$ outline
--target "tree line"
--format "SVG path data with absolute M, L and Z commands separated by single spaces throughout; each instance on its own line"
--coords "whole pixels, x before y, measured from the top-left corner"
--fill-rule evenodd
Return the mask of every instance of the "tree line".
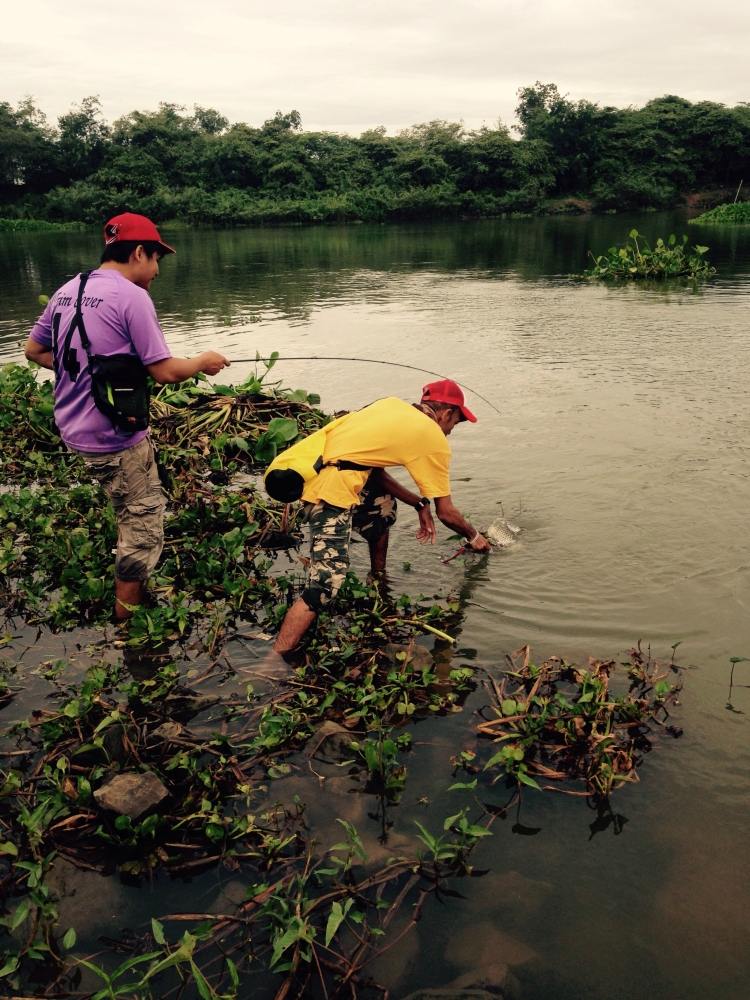
M 591 207 L 599 211 L 666 207 L 681 203 L 689 192 L 736 188 L 750 164 L 750 104 L 726 105 L 665 95 L 641 107 L 619 109 L 561 95 L 556 85 L 539 83 L 518 90 L 517 124 L 512 131 L 503 124 L 467 131 L 461 122 L 431 121 L 389 136 L 381 126 L 356 136 L 304 131 L 298 111 L 278 112 L 259 127 L 230 122 L 215 109 L 161 103 L 157 111 L 134 111 L 110 125 L 104 121 L 98 97 L 86 97 L 52 126 L 30 98 L 15 105 L 0 101 L 0 214 L 10 218 L 94 222 L 123 210 L 139 211 L 160 220 L 173 219 L 224 225 L 274 222 L 474 217 Z

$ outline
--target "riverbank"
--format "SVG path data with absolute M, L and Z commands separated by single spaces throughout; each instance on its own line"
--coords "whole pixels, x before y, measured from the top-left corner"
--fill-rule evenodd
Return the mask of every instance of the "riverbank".
M 202 192 L 199 208 L 181 203 L 177 194 L 169 199 L 169 215 L 159 219 L 162 225 L 173 230 L 204 226 L 228 228 L 378 222 L 439 221 L 597 214 L 618 214 L 618 210 L 610 205 L 601 207 L 593 197 L 564 197 L 534 201 L 527 197 L 478 195 L 473 192 L 458 192 L 445 186 L 396 193 L 383 190 L 366 190 L 345 195 L 330 195 L 301 199 L 268 198 L 254 199 L 242 191 Z M 0 217 L 0 232 L 77 231 L 99 227 L 99 223 L 80 221 L 58 221 L 53 219 Z M 681 202 L 692 212 L 720 204 L 729 192 L 722 190 L 686 194 Z M 621 211 L 632 212 L 633 206 L 627 203 Z M 643 210 L 656 210 L 646 205 Z

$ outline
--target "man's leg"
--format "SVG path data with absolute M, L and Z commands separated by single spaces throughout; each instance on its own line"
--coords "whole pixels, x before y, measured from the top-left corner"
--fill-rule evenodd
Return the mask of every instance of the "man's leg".
M 148 579 L 155 568 L 163 548 L 164 536 L 164 515 L 166 499 L 161 483 L 154 448 L 150 438 L 146 438 L 136 446 L 123 452 L 121 465 L 124 491 L 124 502 L 114 503 L 118 518 L 118 542 L 115 569 L 115 619 L 126 620 L 132 615 L 132 608 L 143 603 Z
M 369 548 L 371 569 L 372 575 L 376 577 L 381 577 L 385 575 L 389 537 L 389 530 L 387 526 L 382 534 L 375 538 L 367 538 Z
M 352 526 L 368 543 L 372 576 L 378 578 L 385 577 L 390 527 L 397 519 L 397 502 L 384 488 L 379 476 L 378 470 L 373 470 L 360 496 L 360 504 L 352 511 Z
M 115 596 L 114 617 L 117 622 L 126 621 L 132 616 L 134 607 L 143 603 L 145 595 L 145 583 L 140 581 L 124 581 L 115 577 Z
M 273 648 L 278 653 L 282 655 L 291 651 L 297 647 L 316 618 L 316 613 L 310 608 L 302 597 L 299 597 L 289 609 L 283 621 Z
M 115 599 L 114 616 L 117 621 L 124 621 L 131 617 L 133 607 L 143 604 L 146 583 L 157 562 L 163 548 L 163 522 L 166 499 L 160 481 L 152 442 L 148 437 L 136 445 L 120 452 L 103 455 L 83 455 L 90 474 L 100 483 L 110 499 L 117 518 L 118 536 L 115 569 Z
M 306 589 L 288 611 L 282 623 L 274 648 L 277 653 L 284 654 L 294 649 L 302 640 L 319 613 L 335 596 L 344 580 L 349 564 L 349 548 L 351 532 L 351 512 L 320 502 L 309 509 L 307 517 L 310 534 L 310 559 Z

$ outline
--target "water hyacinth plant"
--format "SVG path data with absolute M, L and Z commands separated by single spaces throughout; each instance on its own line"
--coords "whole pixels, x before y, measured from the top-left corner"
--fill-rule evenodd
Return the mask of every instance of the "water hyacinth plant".
M 613 279 L 635 280 L 642 279 L 663 280 L 681 278 L 695 279 L 708 277 L 715 273 L 715 268 L 704 258 L 710 248 L 698 245 L 688 248 L 688 238 L 685 234 L 679 240 L 673 233 L 666 241 L 659 237 L 653 247 L 637 229 L 631 229 L 624 244 L 611 247 L 604 254 L 596 255 L 589 251 L 589 255 L 593 261 L 593 267 L 583 272 L 586 277 L 608 280 Z
M 160 390 L 153 399 L 152 422 L 172 500 L 164 552 L 152 580 L 153 593 L 122 634 L 109 625 L 115 521 L 105 498 L 59 441 L 53 420 L 50 384 L 22 365 L 0 368 L 0 595 L 6 626 L 0 676 L 0 826 L 0 994 L 104 998 L 232 1000 L 241 996 L 387 998 L 388 989 L 369 980 L 369 964 L 413 929 L 429 898 L 456 895 L 447 880 L 475 874 L 471 855 L 502 811 L 474 797 L 477 784 L 507 783 L 516 799 L 555 781 L 601 803 L 632 774 L 677 691 L 646 656 L 630 656 L 631 694 L 611 694 L 608 660 L 580 669 L 556 659 L 535 668 L 527 655 L 487 669 L 485 689 L 476 685 L 480 671 L 454 653 L 462 602 L 387 594 L 348 573 L 337 605 L 319 618 L 315 631 L 286 676 L 265 676 L 256 646 L 272 637 L 301 577 L 301 564 L 274 565 L 275 548 L 296 542 L 294 521 L 256 487 L 255 475 L 275 453 L 328 420 L 313 394 L 267 386 L 268 368 L 234 388 L 194 380 Z M 244 884 L 244 896 L 206 912 L 167 912 L 157 893 L 144 926 L 110 939 L 68 922 L 56 893 L 61 868 L 99 879 L 106 896 L 110 877 L 137 886 L 169 875 L 188 880 L 211 868 Z M 424 822 L 407 814 L 420 745 L 414 738 L 462 709 L 470 697 L 482 717 L 479 747 L 446 755 L 444 784 L 439 774 L 418 802 Z M 78 650 L 56 654 L 31 671 L 40 697 L 17 712 L 30 662 L 13 649 L 19 632 L 54 643 L 50 628 Z M 124 779 L 160 792 L 143 810 L 114 807 L 112 788 Z M 403 842 L 371 861 L 374 819 L 382 849 L 400 813 Z M 325 798 L 327 817 L 312 818 L 331 785 L 344 780 L 346 796 Z M 335 814 L 357 799 L 365 804 L 361 816 Z M 470 780 L 450 782 L 460 767 Z M 79 641 L 85 624 L 90 645 Z
M 699 216 L 688 221 L 690 225 L 708 225 L 737 226 L 750 225 L 750 201 L 719 205 L 703 213 Z

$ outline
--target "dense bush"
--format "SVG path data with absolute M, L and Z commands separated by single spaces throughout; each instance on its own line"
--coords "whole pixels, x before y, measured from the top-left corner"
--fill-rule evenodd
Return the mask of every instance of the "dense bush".
M 435 120 L 389 136 L 383 128 L 369 129 L 359 137 L 303 131 L 298 112 L 278 113 L 259 127 L 230 123 L 215 110 L 196 107 L 192 114 L 173 104 L 161 104 L 155 112 L 133 112 L 110 125 L 102 121 L 98 98 L 86 98 L 52 127 L 29 99 L 15 106 L 0 101 L 0 213 L 8 218 L 95 222 L 124 209 L 139 211 L 161 220 L 175 218 L 221 225 L 471 216 L 543 211 L 548 202 L 567 198 L 588 199 L 603 210 L 669 206 L 699 188 L 735 189 L 750 156 L 750 105 L 731 108 L 708 102 L 693 104 L 676 96 L 657 98 L 640 109 L 618 109 L 565 98 L 553 84 L 539 84 L 519 90 L 517 139 L 504 125 L 467 132 L 462 124 Z

